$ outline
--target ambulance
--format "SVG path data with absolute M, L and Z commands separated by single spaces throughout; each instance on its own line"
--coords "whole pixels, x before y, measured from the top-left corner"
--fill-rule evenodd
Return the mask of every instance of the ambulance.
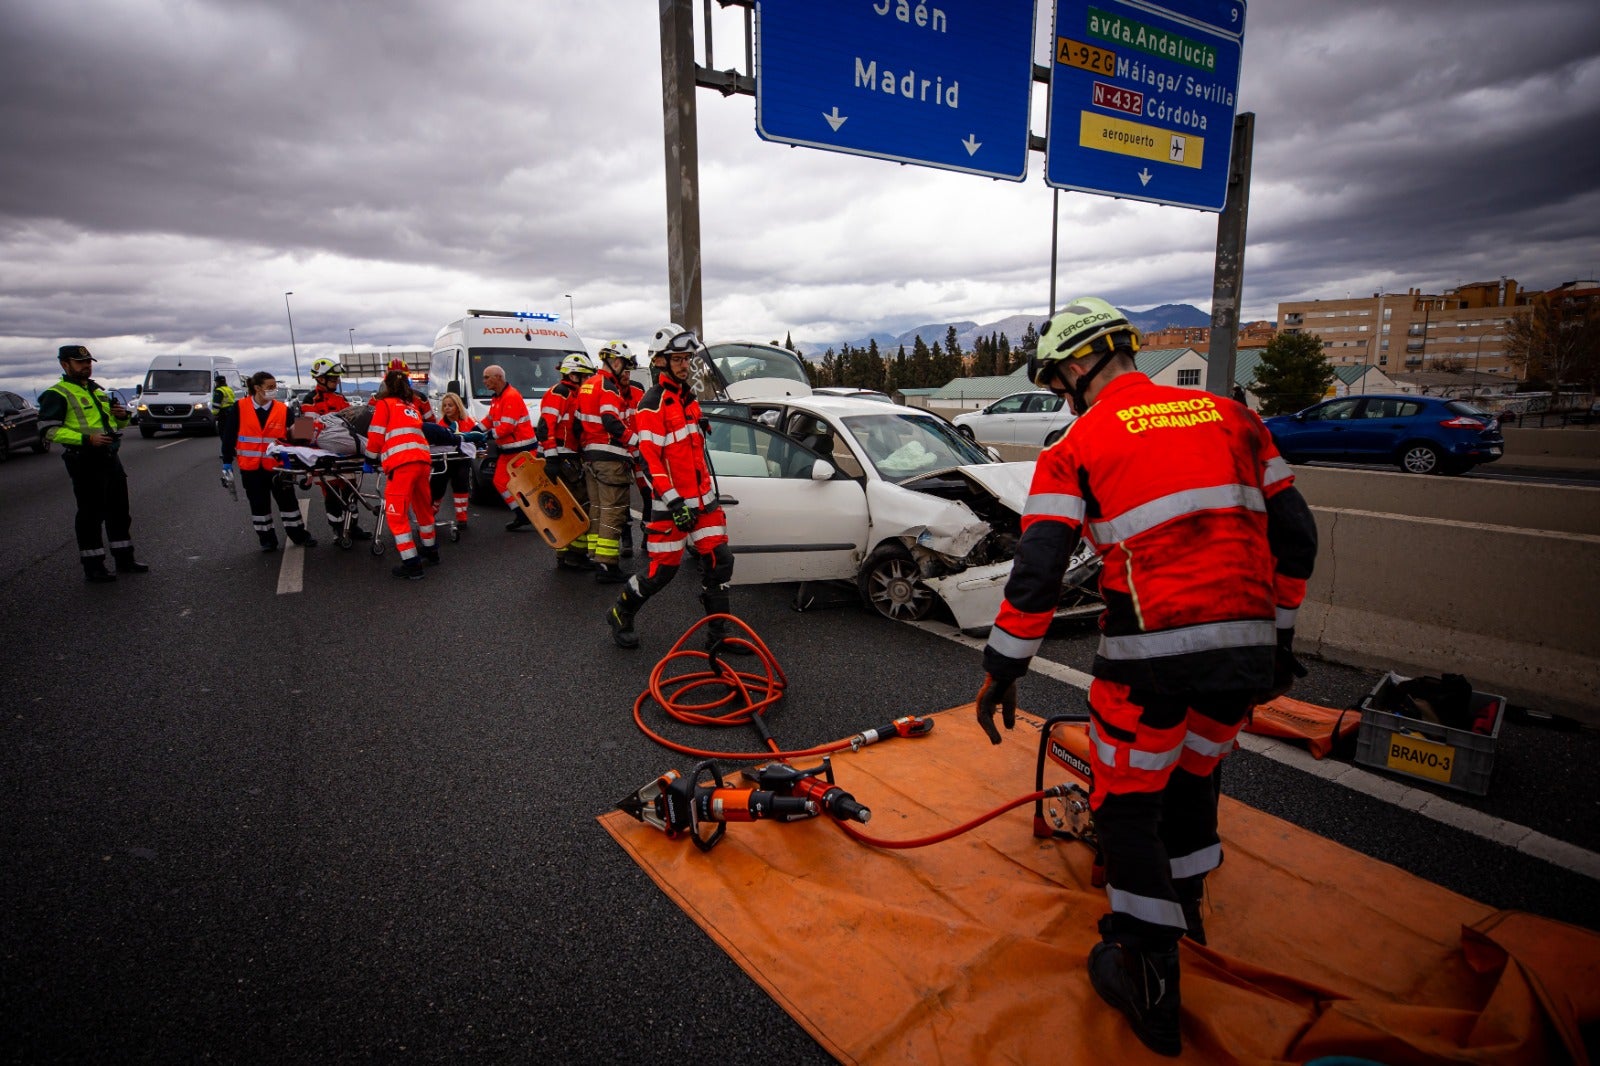
M 586 345 L 574 329 L 553 312 L 503 311 L 469 309 L 465 317 L 451 322 L 438 331 L 432 347 L 427 381 L 436 412 L 445 390 L 463 397 L 471 417 L 478 421 L 485 419 L 491 397 L 482 380 L 484 368 L 495 364 L 503 368 L 508 384 L 518 389 L 532 413 L 536 414 L 542 394 L 560 380 L 559 365 L 569 354 L 589 354 Z M 475 471 L 477 484 L 487 486 L 491 478 L 483 469 Z

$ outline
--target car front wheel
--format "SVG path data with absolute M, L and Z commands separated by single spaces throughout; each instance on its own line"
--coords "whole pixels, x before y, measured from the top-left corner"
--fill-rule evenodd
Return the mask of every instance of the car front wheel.
M 1399 464 L 1404 471 L 1417 474 L 1433 474 L 1440 471 L 1441 460 L 1439 452 L 1434 446 L 1423 443 L 1413 443 L 1405 447 L 1401 454 Z
M 895 543 L 881 546 L 869 555 L 859 574 L 858 587 L 864 603 L 882 616 L 895 620 L 912 621 L 924 619 L 932 611 L 937 597 L 922 581 L 919 568 L 906 550 Z

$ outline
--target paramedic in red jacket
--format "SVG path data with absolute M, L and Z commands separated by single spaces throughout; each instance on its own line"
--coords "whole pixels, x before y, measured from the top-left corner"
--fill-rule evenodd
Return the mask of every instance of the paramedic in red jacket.
M 1185 934 L 1204 944 L 1200 908 L 1204 879 L 1221 861 L 1214 773 L 1254 703 L 1286 691 L 1300 667 L 1291 652 L 1295 620 L 1316 555 L 1316 532 L 1311 514 L 1259 418 L 1224 396 L 1154 384 L 1134 367 L 1140 336 L 1117 309 L 1098 298 L 1080 298 L 1045 324 L 1028 373 L 1034 383 L 1070 399 L 1079 417 L 1037 463 L 1012 570 L 984 655 L 985 677 L 976 705 L 979 722 L 996 744 L 995 713 L 1012 727 L 1016 686 L 1050 626 L 1065 566 L 1081 535 L 1102 555 L 1101 588 L 1106 604 L 1089 695 L 1094 821 L 1105 861 L 1110 909 L 1088 963 L 1091 982 L 1103 999 L 1125 1013 L 1142 1042 L 1160 1054 L 1179 1054 L 1178 941 Z
M 451 491 L 454 511 L 454 524 L 457 532 L 468 529 L 471 480 L 471 465 L 477 457 L 469 458 L 463 454 L 452 454 L 446 459 L 444 469 L 433 472 L 430 477 L 430 493 L 434 503 L 434 512 L 436 520 L 447 488 Z M 439 425 L 450 432 L 475 444 L 481 444 L 484 438 L 483 432 L 467 412 L 465 401 L 454 392 L 446 392 L 441 400 Z
M 598 583 L 619 583 L 628 579 L 620 566 L 621 532 L 628 519 L 632 464 L 629 431 L 624 418 L 627 401 L 625 373 L 633 367 L 633 355 L 624 341 L 609 341 L 599 350 L 600 370 L 585 382 L 579 392 L 576 416 L 578 423 L 590 505 L 590 556 Z
M 596 370 L 587 353 L 571 353 L 564 357 L 559 367 L 561 380 L 545 392 L 541 399 L 535 432 L 548 475 L 565 485 L 576 503 L 587 512 L 589 505 L 585 475 L 581 459 L 581 445 L 577 415 L 578 397 L 583 384 Z M 577 570 L 590 570 L 590 535 L 586 532 L 557 554 L 558 565 Z
M 392 369 L 384 379 L 385 396 L 373 401 L 373 415 L 366 443 L 367 459 L 381 465 L 385 477 L 384 494 L 385 518 L 403 562 L 392 570 L 393 576 L 415 580 L 424 577 L 423 560 L 434 566 L 441 561 L 435 538 L 434 509 L 430 490 L 431 454 L 423 429 L 423 422 L 407 373 Z
M 685 331 L 668 347 L 668 371 L 645 393 L 637 413 L 639 448 L 650 485 L 655 519 L 647 527 L 647 566 L 632 576 L 606 618 L 616 644 L 629 650 L 640 644 L 633 627 L 634 617 L 647 600 L 673 581 L 686 548 L 698 556 L 702 577 L 701 601 L 707 614 L 729 614 L 729 591 L 734 560 L 728 541 L 724 513 L 717 500 L 703 439 L 700 407 L 688 383 L 690 360 L 700 343 L 693 333 Z M 715 650 L 727 634 L 725 621 L 714 621 L 708 625 L 708 645 Z M 749 650 L 736 639 L 721 645 L 724 651 L 745 653 Z
M 496 364 L 484 368 L 482 380 L 492 397 L 483 427 L 497 448 L 498 456 L 493 476 L 493 484 L 515 516 L 505 527 L 509 531 L 531 524 L 508 488 L 510 460 L 517 454 L 537 447 L 534 426 L 527 407 L 519 391 L 507 383 L 503 369 Z

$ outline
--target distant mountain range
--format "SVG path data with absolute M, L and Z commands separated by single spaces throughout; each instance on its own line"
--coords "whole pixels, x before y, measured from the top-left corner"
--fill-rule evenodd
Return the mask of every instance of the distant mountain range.
M 846 342 L 852 347 L 866 347 L 875 339 L 881 352 L 892 356 L 903 343 L 909 352 L 919 335 L 930 348 L 935 341 L 943 344 L 949 328 L 953 326 L 963 350 L 970 352 L 978 338 L 1004 333 L 1014 346 L 1032 324 L 1036 330 L 1049 317 L 1042 312 L 1037 314 L 1019 314 L 982 324 L 969 320 L 927 323 L 900 333 L 877 332 L 847 341 L 796 341 L 796 346 L 810 359 L 820 359 L 829 347 L 838 352 Z M 1120 310 L 1140 330 L 1146 332 L 1172 327 L 1208 327 L 1211 320 L 1210 314 L 1188 304 L 1164 304 L 1142 311 Z

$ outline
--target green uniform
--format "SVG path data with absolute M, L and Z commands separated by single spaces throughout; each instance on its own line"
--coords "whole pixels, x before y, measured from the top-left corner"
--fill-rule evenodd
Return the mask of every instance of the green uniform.
M 104 574 L 107 546 L 121 570 L 136 568 L 130 533 L 131 522 L 126 475 L 117 453 L 120 443 L 120 432 L 128 422 L 112 415 L 107 394 L 92 380 L 81 386 L 63 378 L 40 395 L 40 425 L 44 438 L 61 446 L 77 503 L 75 532 L 82 563 L 87 574 Z M 92 446 L 88 439 L 97 433 L 113 437 L 109 445 Z

